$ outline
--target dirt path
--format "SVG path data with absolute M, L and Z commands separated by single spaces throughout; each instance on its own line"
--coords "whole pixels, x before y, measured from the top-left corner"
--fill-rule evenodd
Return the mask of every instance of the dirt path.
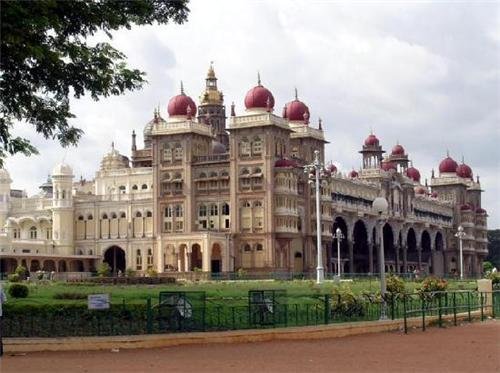
M 33 353 L 22 356 L 4 356 L 0 366 L 1 373 L 44 372 L 226 372 L 363 372 L 500 372 L 500 321 L 488 321 L 443 329 L 431 328 L 424 332 L 416 330 L 407 335 L 400 332 L 374 334 L 312 341 L 279 341 L 260 343 L 236 344 L 222 344 L 172 347 L 168 348 L 89 352 Z

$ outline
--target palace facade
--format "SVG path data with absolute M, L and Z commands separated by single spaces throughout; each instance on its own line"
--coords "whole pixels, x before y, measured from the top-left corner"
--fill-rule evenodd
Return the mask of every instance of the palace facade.
M 321 229 L 324 261 L 327 272 L 335 272 L 337 267 L 337 243 L 332 234 L 340 227 L 344 237 L 340 244 L 342 271 L 352 273 L 377 273 L 377 229 L 383 234 L 386 270 L 398 273 L 417 270 L 442 275 L 457 272 L 459 267 L 458 241 L 455 234 L 459 225 L 463 226 L 466 234 L 463 240 L 465 274 L 480 274 L 487 251 L 487 213 L 481 206 L 481 187 L 468 165 L 455 162 L 449 155 L 439 163 L 437 174 L 433 170 L 430 185 L 422 185 L 419 171 L 414 167 L 402 145 L 396 144 L 387 156 L 373 132 L 365 140 L 360 151 L 362 169 L 342 173 L 330 162 L 322 172 L 320 212 L 315 209 L 315 187 L 303 166 L 313 162 L 315 149 L 319 151 L 321 161 L 325 163 L 325 138 L 320 119 L 317 125 L 310 123 L 310 110 L 297 96 L 284 106 L 281 115 L 276 114 L 274 96 L 260 82 L 245 95 L 245 113 L 236 113 L 234 103 L 227 118 L 223 94 L 218 88 L 214 68 L 210 66 L 198 106 L 183 90 L 168 102 L 168 117 L 163 118 L 158 109 L 144 128 L 144 145 L 139 147 L 133 132 L 130 158 L 121 154 L 114 147 L 104 156 L 93 180 L 75 180 L 72 168 L 65 164 L 57 165 L 38 195 L 30 197 L 20 190 L 11 189 L 12 181 L 7 170 L 0 170 L 0 271 L 10 273 L 21 263 L 31 271 L 90 272 L 102 261 L 108 262 L 115 272 L 132 269 L 141 273 L 152 267 L 160 273 L 176 271 L 228 272 L 242 268 L 248 271 L 268 271 L 313 272 L 316 266 L 316 230 Z M 372 201 L 380 195 L 389 201 L 389 210 L 382 224 L 377 224 L 378 215 L 372 210 Z M 321 227 L 315 226 L 318 212 L 321 216 Z

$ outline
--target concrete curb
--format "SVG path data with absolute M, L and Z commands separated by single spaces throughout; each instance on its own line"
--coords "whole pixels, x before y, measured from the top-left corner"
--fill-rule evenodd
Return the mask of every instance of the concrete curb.
M 80 351 L 141 348 L 154 348 L 201 344 L 262 342 L 277 340 L 310 340 L 342 337 L 356 335 L 400 330 L 404 329 L 404 320 L 397 320 L 373 321 L 297 327 L 257 330 L 245 330 L 214 332 L 202 332 L 167 334 L 122 336 L 82 337 L 43 338 L 4 338 L 4 353 L 10 353 L 52 351 Z M 421 318 L 407 319 L 408 328 L 421 327 Z M 426 317 L 426 324 L 437 322 L 437 316 Z M 453 321 L 453 315 L 442 316 L 443 321 Z M 457 315 L 457 320 L 467 319 L 467 313 Z M 477 312 L 472 312 L 472 316 L 479 316 Z

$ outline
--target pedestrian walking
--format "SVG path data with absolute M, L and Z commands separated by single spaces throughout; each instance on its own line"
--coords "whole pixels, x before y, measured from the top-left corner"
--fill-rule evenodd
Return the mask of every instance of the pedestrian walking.
M 6 302 L 7 298 L 2 286 L 1 282 L 0 285 L 0 359 L 3 355 L 3 333 L 2 329 L 3 317 L 2 305 Z

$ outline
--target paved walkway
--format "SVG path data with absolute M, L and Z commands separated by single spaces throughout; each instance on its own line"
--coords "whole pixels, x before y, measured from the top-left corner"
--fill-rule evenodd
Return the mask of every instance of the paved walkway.
M 500 321 L 492 321 L 481 323 L 465 324 L 458 327 L 450 327 L 446 329 L 430 328 L 425 332 L 416 329 L 407 335 L 397 332 L 353 336 L 341 338 L 307 341 L 279 341 L 256 343 L 234 344 L 194 345 L 154 349 L 80 352 L 51 352 L 22 354 L 17 356 L 4 356 L 0 366 L 1 373 L 43 372 L 231 372 L 390 372 L 500 372 Z

